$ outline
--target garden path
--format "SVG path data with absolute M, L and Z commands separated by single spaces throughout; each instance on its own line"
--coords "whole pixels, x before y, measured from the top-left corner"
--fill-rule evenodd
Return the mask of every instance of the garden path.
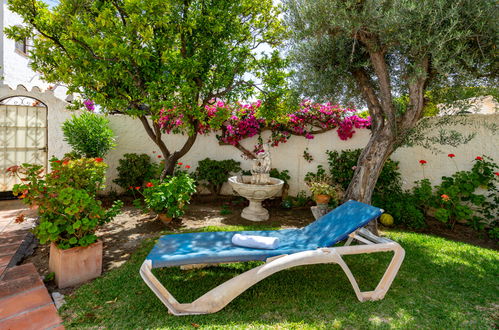
M 20 249 L 28 236 L 29 230 L 34 224 L 35 211 L 27 210 L 19 200 L 13 201 L 0 201 L 0 329 L 64 329 L 62 321 L 48 292 L 34 265 L 30 263 L 16 266 L 17 262 L 16 252 Z M 20 223 L 16 223 L 15 219 L 22 210 L 27 213 L 27 221 Z

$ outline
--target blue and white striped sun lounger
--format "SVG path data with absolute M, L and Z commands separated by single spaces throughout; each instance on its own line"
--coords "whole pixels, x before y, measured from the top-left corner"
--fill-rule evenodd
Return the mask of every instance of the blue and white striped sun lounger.
M 142 265 L 140 273 L 146 283 L 166 306 L 173 315 L 205 314 L 218 311 L 251 286 L 270 275 L 281 270 L 301 265 L 323 263 L 336 263 L 341 266 L 352 284 L 359 301 L 382 299 L 389 288 L 404 258 L 404 251 L 399 244 L 384 238 L 377 237 L 362 227 L 383 214 L 381 209 L 355 201 L 348 201 L 314 222 L 303 228 L 266 231 L 206 232 L 166 235 L 161 237 Z M 156 268 L 203 264 L 213 264 L 246 261 L 267 261 L 262 265 L 252 269 L 218 286 L 191 303 L 184 304 L 178 303 L 175 299 L 152 274 L 151 269 Z M 394 251 L 395 255 L 375 291 L 361 292 L 353 276 L 340 255 L 377 252 Z M 230 238 L 237 233 L 252 235 L 278 237 L 280 242 L 279 247 L 273 250 L 247 248 L 233 245 Z M 353 238 L 366 245 L 348 246 Z M 348 238 L 346 246 L 331 247 L 337 243 Z

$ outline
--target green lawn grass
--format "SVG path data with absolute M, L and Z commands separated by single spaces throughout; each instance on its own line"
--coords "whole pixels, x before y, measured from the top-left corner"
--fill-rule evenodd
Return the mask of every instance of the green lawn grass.
M 400 243 L 406 251 L 406 256 L 398 275 L 385 298 L 381 301 L 361 303 L 357 300 L 349 282 L 339 266 L 335 264 L 304 266 L 280 272 L 262 281 L 248 290 L 219 312 L 214 314 L 176 317 L 168 314 L 166 309 L 140 278 L 139 268 L 145 257 L 154 244 L 152 240 L 146 241 L 125 265 L 77 289 L 74 294 L 66 298 L 67 304 L 61 309 L 66 328 L 101 328 L 124 329 L 151 328 L 192 328 L 198 325 L 202 328 L 280 328 L 293 329 L 326 328 L 432 328 L 437 329 L 474 328 L 493 328 L 498 325 L 499 273 L 499 252 L 422 234 L 394 231 L 386 235 Z M 180 302 L 189 302 L 213 287 L 242 272 L 256 266 L 257 262 L 224 265 L 196 270 L 182 271 L 177 268 L 155 270 L 155 274 Z M 370 255 L 350 256 L 345 258 L 360 284 L 362 290 L 372 290 L 388 264 L 391 254 L 379 253 Z M 234 230 L 234 227 L 223 227 L 209 230 Z

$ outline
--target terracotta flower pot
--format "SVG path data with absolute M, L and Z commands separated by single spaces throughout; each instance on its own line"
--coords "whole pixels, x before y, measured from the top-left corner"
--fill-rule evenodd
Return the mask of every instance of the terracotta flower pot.
M 157 218 L 165 224 L 167 225 L 171 222 L 173 218 L 168 216 L 167 214 L 163 213 L 159 213 L 157 216 Z
M 65 250 L 59 249 L 53 242 L 50 247 L 49 266 L 50 271 L 55 273 L 55 281 L 58 287 L 61 288 L 77 285 L 100 276 L 102 271 L 102 251 L 103 245 L 102 241 L 98 241 L 86 247 L 77 247 Z
M 330 199 L 330 196 L 328 195 L 320 194 L 315 196 L 315 200 L 317 204 L 328 204 Z

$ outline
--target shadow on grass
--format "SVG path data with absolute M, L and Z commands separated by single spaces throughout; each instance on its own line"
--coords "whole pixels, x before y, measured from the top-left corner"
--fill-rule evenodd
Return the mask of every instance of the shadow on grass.
M 154 244 L 152 240 L 147 241 L 123 266 L 80 288 L 72 296 L 68 297 L 62 315 L 68 328 L 98 327 L 126 329 L 137 328 L 192 328 L 193 324 L 204 328 L 239 327 L 331 328 L 335 327 L 374 328 L 454 328 L 458 327 L 481 328 L 493 327 L 497 312 L 496 306 L 498 291 L 499 256 L 497 252 L 422 234 L 395 232 L 388 234 L 406 249 L 406 258 L 390 290 L 383 301 L 359 303 L 349 282 L 339 266 L 334 264 L 303 266 L 280 272 L 266 279 L 249 289 L 218 313 L 206 315 L 175 317 L 168 314 L 166 309 L 142 281 L 138 272 L 140 265 Z M 244 271 L 257 266 L 258 262 L 228 264 L 196 270 L 182 271 L 177 268 L 160 269 L 153 271 L 179 302 L 189 302 L 221 283 Z M 368 255 L 349 256 L 345 259 L 364 291 L 374 288 L 392 256 L 388 252 Z M 231 227 L 227 230 L 240 229 Z

